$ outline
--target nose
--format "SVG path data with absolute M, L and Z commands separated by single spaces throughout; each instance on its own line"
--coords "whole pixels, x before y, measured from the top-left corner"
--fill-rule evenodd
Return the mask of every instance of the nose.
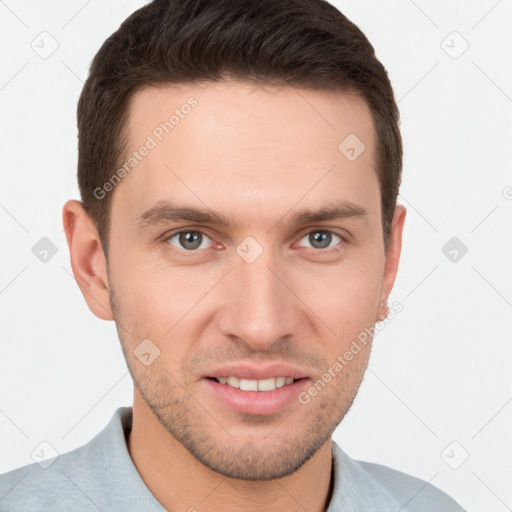
M 276 258 L 269 257 L 265 252 L 255 262 L 248 263 L 240 258 L 235 263 L 235 267 L 225 285 L 227 298 L 218 316 L 219 328 L 223 335 L 244 343 L 253 350 L 258 351 L 272 350 L 273 345 L 277 346 L 295 335 L 297 331 L 304 322 L 304 313 L 301 309 L 301 301 L 294 295 L 291 274 L 284 269 L 283 265 L 279 266 Z

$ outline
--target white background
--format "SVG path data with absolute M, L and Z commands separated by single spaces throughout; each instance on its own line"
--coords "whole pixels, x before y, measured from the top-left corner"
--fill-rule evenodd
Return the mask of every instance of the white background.
M 399 200 L 408 209 L 400 270 L 390 302 L 400 301 L 405 309 L 376 337 L 369 368 L 355 404 L 333 437 L 354 458 L 381 463 L 427 480 L 449 493 L 469 511 L 502 512 L 512 509 L 512 388 L 510 323 L 512 310 L 512 62 L 512 1 L 340 0 L 333 3 L 365 32 L 391 77 L 401 114 L 405 154 L 403 183 Z M 1 160 L 0 221 L 3 251 L 0 269 L 1 344 L 0 363 L 0 473 L 33 462 L 29 454 L 45 439 L 62 454 L 85 443 L 104 427 L 118 406 L 131 405 L 132 387 L 113 323 L 98 320 L 88 309 L 71 273 L 69 257 L 61 222 L 61 207 L 68 198 L 79 198 L 76 180 L 76 104 L 91 60 L 102 42 L 143 1 L 8 1 L 0 2 L 0 42 L 2 49 L 0 88 L 2 156 Z M 31 249 L 43 236 L 56 244 L 58 252 L 47 264 L 38 261 Z M 456 263 L 443 254 L 442 247 L 455 236 L 469 249 Z M 58 49 L 44 60 L 32 48 L 43 36 L 47 50 L 57 40 Z M 459 465 L 467 451 L 469 457 L 457 470 L 449 467 Z M 466 43 L 470 46 L 455 59 Z

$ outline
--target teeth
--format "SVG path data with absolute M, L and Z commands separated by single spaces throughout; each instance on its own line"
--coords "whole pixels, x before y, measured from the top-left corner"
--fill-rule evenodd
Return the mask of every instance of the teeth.
M 275 384 L 277 388 L 284 386 L 286 383 L 286 378 L 284 377 L 278 377 L 276 378 L 276 382 Z
M 232 387 L 245 391 L 270 391 L 293 383 L 294 379 L 290 377 L 281 377 L 264 379 L 260 380 L 240 379 L 236 377 L 220 377 L 215 379 L 222 384 L 226 384 Z
M 244 391 L 258 391 L 258 381 L 254 380 L 242 379 L 240 379 L 239 384 L 239 388 Z
M 236 377 L 230 377 L 226 379 L 226 383 L 230 386 L 232 387 L 239 388 L 239 379 Z
M 257 382 L 257 387 L 258 391 L 270 391 L 276 389 L 277 385 L 276 382 L 277 378 L 268 378 L 270 379 L 265 379 L 253 382 Z

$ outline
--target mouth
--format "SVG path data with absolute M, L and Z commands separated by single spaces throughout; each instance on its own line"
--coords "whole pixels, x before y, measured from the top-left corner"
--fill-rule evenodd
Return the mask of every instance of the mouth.
M 310 386 L 310 379 L 306 377 L 302 378 L 285 377 L 283 376 L 256 380 L 240 378 L 233 376 L 227 377 L 208 377 L 201 379 L 205 386 L 204 391 L 207 395 L 207 402 L 217 403 L 236 413 L 263 416 L 268 416 L 279 413 L 285 409 L 299 406 L 298 395 Z
M 295 379 L 292 377 L 273 377 L 259 380 L 239 378 L 234 376 L 227 377 L 208 377 L 208 379 L 213 380 L 221 384 L 243 391 L 251 391 L 266 392 L 273 391 L 284 386 L 288 386 L 302 379 Z

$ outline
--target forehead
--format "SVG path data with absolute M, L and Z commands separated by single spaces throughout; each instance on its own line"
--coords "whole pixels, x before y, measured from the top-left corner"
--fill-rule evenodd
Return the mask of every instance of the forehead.
M 331 200 L 358 200 L 367 211 L 379 197 L 377 176 L 375 170 L 375 136 L 373 118 L 365 102 L 357 95 L 283 87 L 266 87 L 235 81 L 223 81 L 211 83 L 148 87 L 136 93 L 132 98 L 129 114 L 127 159 L 136 152 L 136 162 L 126 167 L 128 171 L 115 190 L 113 205 L 121 202 L 115 196 L 121 197 L 125 213 L 133 213 L 132 217 L 160 201 L 175 201 L 220 210 L 236 215 L 238 206 L 246 211 L 249 202 L 263 219 L 264 213 L 273 213 L 268 209 L 287 210 L 300 201 L 302 207 L 310 207 Z
M 373 145 L 374 127 L 372 115 L 365 101 L 359 95 L 337 92 L 318 91 L 281 86 L 266 86 L 230 80 L 198 84 L 178 84 L 156 87 L 147 87 L 135 93 L 131 100 L 129 112 L 130 145 L 135 146 L 149 134 L 153 134 L 158 140 L 162 135 L 164 144 L 180 137 L 191 143 L 200 143 L 210 152 L 215 150 L 215 144 L 207 144 L 214 134 L 215 141 L 227 145 L 260 147 L 264 144 L 271 146 L 281 145 L 294 146 L 296 152 L 310 152 L 315 146 L 318 151 L 338 151 L 338 143 L 349 134 L 356 134 L 368 148 Z

